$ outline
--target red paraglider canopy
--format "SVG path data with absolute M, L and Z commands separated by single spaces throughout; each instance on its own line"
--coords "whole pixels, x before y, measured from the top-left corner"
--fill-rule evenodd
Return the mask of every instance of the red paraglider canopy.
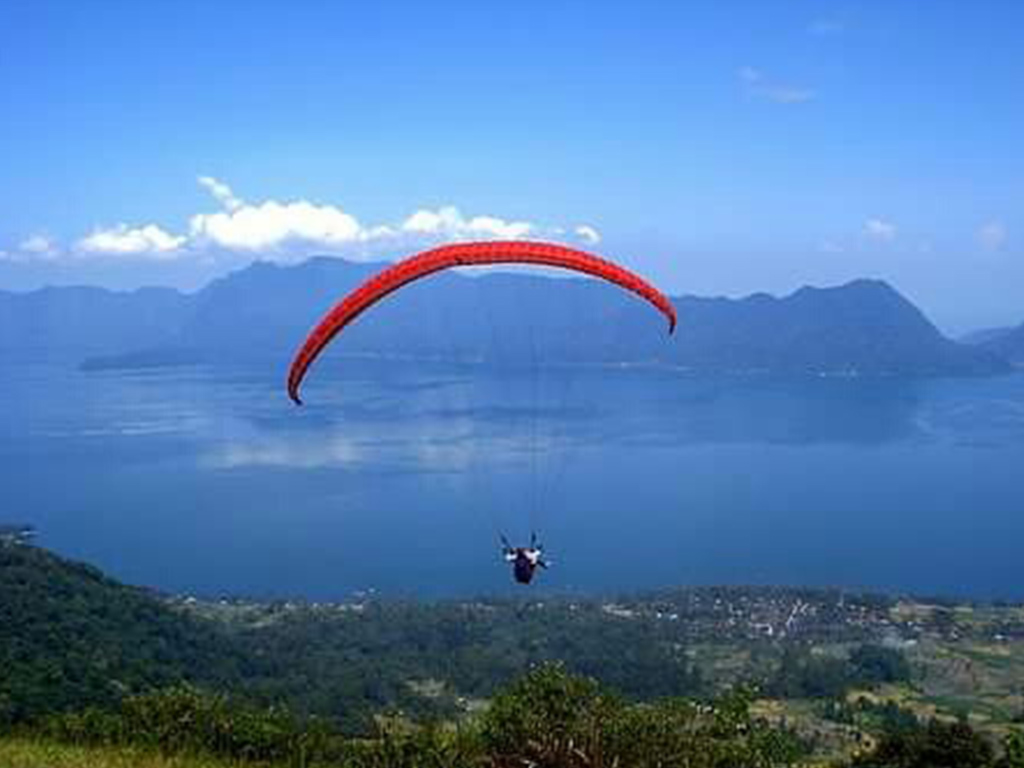
M 588 274 L 607 280 L 635 293 L 650 303 L 667 317 L 670 335 L 676 326 L 676 313 L 670 301 L 652 285 L 634 273 L 598 256 L 557 244 L 525 241 L 488 241 L 446 245 L 419 253 L 384 269 L 351 292 L 332 308 L 309 334 L 293 360 L 287 380 L 288 395 L 297 404 L 301 404 L 299 389 L 309 367 L 331 339 L 363 312 L 389 294 L 409 283 L 436 272 L 453 267 L 512 263 L 551 266 Z

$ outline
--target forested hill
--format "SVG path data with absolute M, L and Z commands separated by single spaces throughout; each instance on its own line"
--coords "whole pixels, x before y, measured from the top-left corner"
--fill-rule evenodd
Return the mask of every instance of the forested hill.
M 628 293 L 599 281 L 504 273 L 476 274 L 443 273 L 396 293 L 349 328 L 335 354 L 446 358 L 513 364 L 540 359 L 592 363 L 661 363 L 704 372 L 800 372 L 846 374 L 972 374 L 1005 371 L 1007 364 L 996 352 L 947 340 L 913 304 L 884 282 L 864 279 L 833 288 L 803 288 L 781 299 L 760 293 L 742 299 L 675 297 L 681 323 L 675 337 L 666 338 L 663 318 Z M 0 353 L 8 359 L 62 359 L 97 368 L 256 360 L 282 367 L 315 321 L 345 293 L 382 266 L 320 257 L 289 267 L 257 262 L 190 295 L 157 289 L 118 294 L 97 289 L 57 288 L 26 294 L 0 293 Z
M 0 724 L 34 719 L 44 714 L 91 705 L 111 706 L 127 694 L 186 681 L 267 704 L 284 703 L 296 711 L 324 715 L 355 732 L 366 731 L 375 714 L 395 706 L 419 715 L 453 715 L 539 663 L 558 660 L 634 698 L 707 694 L 723 682 L 706 679 L 685 649 L 705 643 L 748 643 L 766 638 L 764 627 L 778 627 L 795 636 L 855 643 L 872 642 L 891 630 L 888 599 L 808 590 L 710 588 L 674 591 L 617 600 L 525 596 L 521 599 L 429 602 L 389 601 L 331 604 L 171 598 L 119 584 L 94 569 L 25 544 L 4 543 L 0 551 Z M 841 688 L 860 679 L 854 668 L 833 678 Z M 815 613 L 794 624 L 793 611 L 814 604 Z
M 963 718 L 983 725 L 991 738 L 1000 739 L 1021 721 L 1019 692 L 1024 678 L 1024 610 L 1018 605 L 965 605 L 939 600 L 919 601 L 830 590 L 762 587 L 692 587 L 618 597 L 544 596 L 529 590 L 520 598 L 429 602 L 386 600 L 324 604 L 168 597 L 118 584 L 93 569 L 10 539 L 0 544 L 0 733 L 12 724 L 45 728 L 48 716 L 70 711 L 66 734 L 89 734 L 104 741 L 130 732 L 157 743 L 155 721 L 186 732 L 178 748 L 213 733 L 211 742 L 224 747 L 223 732 L 194 726 L 213 710 L 223 716 L 224 695 L 240 705 L 321 716 L 335 728 L 362 736 L 373 733 L 381 713 L 401 711 L 405 722 L 470 721 L 501 688 L 550 662 L 600 681 L 615 700 L 650 701 L 686 696 L 706 700 L 748 682 L 761 692 L 760 710 L 787 721 L 822 755 L 863 746 L 865 736 L 896 725 L 903 732 L 920 717 Z M 176 685 L 186 680 L 206 690 L 200 697 Z M 560 713 L 572 699 L 559 694 L 549 701 Z M 165 691 L 140 700 L 126 694 Z M 236 735 L 264 733 L 239 728 Z
M 0 542 L 0 723 L 23 720 L 44 713 L 88 705 L 110 705 L 127 693 L 181 681 L 191 681 L 220 686 L 239 682 L 244 671 L 245 660 L 213 625 L 176 613 L 150 593 L 114 582 L 90 566 L 71 562 L 37 548 L 8 540 Z

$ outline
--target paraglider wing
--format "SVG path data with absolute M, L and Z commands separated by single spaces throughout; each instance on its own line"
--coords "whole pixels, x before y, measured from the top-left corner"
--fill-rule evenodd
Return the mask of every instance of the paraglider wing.
M 301 404 L 299 389 L 309 367 L 330 340 L 363 312 L 389 294 L 407 284 L 438 271 L 454 267 L 517 263 L 556 267 L 592 275 L 616 284 L 639 295 L 664 314 L 668 321 L 670 335 L 676 326 L 675 310 L 669 300 L 647 281 L 626 269 L 595 255 L 561 245 L 524 241 L 488 241 L 446 245 L 422 252 L 386 268 L 356 288 L 331 309 L 310 333 L 293 360 L 288 377 L 288 395 L 297 404 Z

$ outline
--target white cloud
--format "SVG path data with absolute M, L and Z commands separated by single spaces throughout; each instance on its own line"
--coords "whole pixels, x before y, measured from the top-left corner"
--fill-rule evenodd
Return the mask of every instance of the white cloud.
M 211 244 L 232 250 L 251 251 L 273 250 L 296 241 L 334 246 L 364 240 L 368 235 L 356 218 L 337 207 L 328 205 L 322 206 L 303 201 L 282 204 L 274 201 L 268 201 L 258 205 L 241 205 L 232 211 L 193 215 L 190 224 L 190 237 L 200 244 Z
M 206 176 L 199 176 L 198 183 L 209 191 L 215 199 L 219 201 L 226 210 L 231 211 L 236 211 L 244 205 L 243 201 L 236 197 L 229 186 L 212 177 Z
M 58 242 L 46 234 L 39 233 L 27 237 L 16 245 L 13 250 L 0 251 L 0 260 L 17 263 L 23 263 L 33 261 L 57 261 L 63 254 Z
M 781 104 L 795 104 L 810 101 L 816 97 L 816 93 L 812 90 L 807 88 L 784 83 L 767 78 L 761 71 L 749 66 L 743 66 L 738 72 L 740 79 L 749 95 Z
M 832 254 L 839 254 L 845 252 L 845 247 L 839 242 L 832 240 L 824 240 L 818 244 L 818 250 L 823 253 Z
M 878 241 L 889 242 L 893 241 L 896 237 L 897 233 L 897 228 L 895 224 L 877 218 L 867 219 L 864 225 L 864 231 L 867 236 Z
M 35 234 L 22 241 L 18 246 L 18 250 L 30 254 L 44 256 L 56 253 L 57 247 L 54 241 L 48 235 L 42 234 Z
M 426 248 L 449 241 L 567 237 L 592 246 L 602 239 L 596 228 L 582 224 L 570 230 L 490 215 L 467 216 L 454 206 L 418 210 L 394 223 L 367 225 L 338 205 L 314 203 L 306 200 L 247 202 L 236 195 L 228 184 L 209 176 L 198 176 L 197 181 L 220 205 L 221 210 L 197 213 L 189 219 L 187 230 L 180 233 L 170 232 L 155 224 L 102 226 L 76 241 L 73 249 L 63 252 L 45 235 L 33 236 L 2 258 L 13 259 L 110 256 L 165 259 L 196 258 L 208 263 L 228 257 L 227 253 L 250 254 L 277 260 L 290 260 L 308 255 L 313 250 L 356 258 L 379 258 L 382 250 Z
M 103 254 L 123 256 L 147 255 L 162 258 L 173 257 L 175 252 L 185 244 L 187 237 L 171 235 L 158 226 L 151 224 L 135 228 L 130 227 L 125 224 L 119 224 L 111 228 L 98 228 L 90 235 L 78 241 L 76 246 L 79 251 L 90 254 Z
M 401 230 L 406 233 L 425 234 L 459 239 L 481 237 L 487 238 L 516 239 L 527 237 L 535 231 L 534 225 L 520 221 L 508 221 L 492 216 L 479 216 L 465 219 L 457 208 L 449 206 L 441 208 L 436 211 L 420 210 L 408 217 L 401 225 Z
M 987 250 L 995 251 L 1000 249 L 1006 242 L 1008 235 L 1007 229 L 1003 223 L 999 221 L 990 221 L 981 226 L 978 231 L 976 236 L 980 245 Z
M 418 239 L 430 242 L 456 239 L 519 239 L 533 234 L 537 228 L 529 222 L 506 220 L 498 217 L 484 215 L 467 218 L 455 207 L 416 211 L 398 225 L 365 226 L 356 217 L 337 206 L 316 204 L 305 201 L 283 203 L 267 201 L 258 205 L 245 204 L 231 194 L 227 186 L 210 179 L 200 182 L 212 190 L 216 184 L 218 200 L 229 200 L 232 206 L 229 211 L 192 216 L 189 235 L 196 244 L 210 244 L 233 250 L 252 251 L 271 251 L 283 249 L 290 245 L 303 244 L 332 248 L 399 239 Z
M 601 240 L 601 235 L 594 227 L 587 225 L 579 225 L 574 229 L 575 235 L 588 245 L 597 245 Z

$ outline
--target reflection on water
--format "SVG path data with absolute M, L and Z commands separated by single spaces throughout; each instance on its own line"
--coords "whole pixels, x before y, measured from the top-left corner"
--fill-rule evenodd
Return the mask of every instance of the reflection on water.
M 1024 458 L 1024 376 L 952 381 L 695 377 L 665 370 L 591 368 L 491 371 L 449 365 L 350 361 L 321 370 L 307 391 L 310 404 L 297 410 L 285 398 L 278 371 L 192 369 L 90 373 L 36 366 L 0 380 L 0 473 L 6 514 L 38 524 L 44 544 L 97 563 L 125 579 L 175 590 L 340 597 L 361 587 L 428 595 L 511 590 L 492 547 L 498 528 L 523 536 L 533 525 L 541 529 L 559 561 L 544 582 L 551 589 L 611 590 L 679 583 L 812 583 L 1013 596 L 1024 566 L 1011 543 L 1024 533 L 1024 509 L 1015 479 Z

